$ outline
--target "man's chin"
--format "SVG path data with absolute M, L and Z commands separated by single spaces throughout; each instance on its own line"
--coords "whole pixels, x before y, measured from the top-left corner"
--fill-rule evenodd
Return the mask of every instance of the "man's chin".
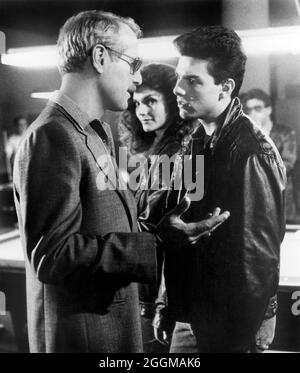
M 117 112 L 123 111 L 128 109 L 128 102 L 124 102 L 124 103 L 117 104 L 110 107 L 108 110 L 112 111 Z
M 197 117 L 191 113 L 183 109 L 180 109 L 179 112 L 181 118 L 184 119 L 189 119 Z

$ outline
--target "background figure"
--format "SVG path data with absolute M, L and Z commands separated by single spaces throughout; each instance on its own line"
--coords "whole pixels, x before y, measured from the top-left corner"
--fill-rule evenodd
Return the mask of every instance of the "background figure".
M 120 124 L 121 142 L 127 146 L 131 155 L 142 154 L 146 163 L 138 187 L 134 192 L 138 208 L 138 218 L 141 229 L 151 231 L 166 212 L 165 203 L 172 167 L 170 163 L 170 173 L 164 174 L 159 166 L 159 161 L 164 159 L 168 162 L 167 157 L 171 157 L 179 151 L 185 135 L 191 131 L 194 123 L 189 121 L 183 122 L 179 115 L 176 98 L 173 92 L 176 81 L 175 67 L 164 64 L 150 64 L 143 67 L 141 71 L 142 83 L 133 94 L 133 98 L 130 102 L 128 110 L 123 113 L 122 120 Z M 139 284 L 139 290 L 141 305 L 142 327 L 143 336 L 144 352 L 167 352 L 168 346 L 164 346 L 154 338 L 152 323 L 154 315 L 154 302 L 157 297 L 158 287 L 160 279 L 153 285 Z M 153 190 L 154 184 L 160 187 Z
M 5 151 L 8 163 L 9 168 L 8 172 L 11 178 L 12 178 L 13 172 L 13 166 L 16 153 L 21 139 L 28 126 L 28 124 L 27 119 L 23 116 L 19 116 L 15 117 L 13 121 L 13 134 L 9 136 L 5 145 Z
M 253 89 L 241 95 L 241 99 L 243 104 L 243 108 L 245 112 L 260 128 L 266 134 L 271 137 L 279 151 L 286 168 L 287 176 L 286 195 L 285 199 L 286 203 L 285 207 L 286 219 L 287 223 L 295 223 L 297 215 L 294 186 L 293 178 L 294 168 L 297 158 L 297 147 L 296 132 L 292 129 L 286 126 L 275 123 L 272 118 L 272 108 L 270 96 L 267 93 L 260 89 Z

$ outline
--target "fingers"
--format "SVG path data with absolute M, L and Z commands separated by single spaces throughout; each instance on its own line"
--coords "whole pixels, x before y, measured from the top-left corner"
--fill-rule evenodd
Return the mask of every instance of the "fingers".
M 219 225 L 223 223 L 228 219 L 230 215 L 229 211 L 226 211 L 221 214 L 220 213 L 220 209 L 218 208 L 214 210 L 214 213 L 212 217 L 208 219 L 208 225 L 210 232 L 211 232 L 216 229 Z
M 175 208 L 174 208 L 165 215 L 164 216 L 157 225 L 156 228 L 157 232 L 161 235 L 163 230 L 164 231 L 169 228 L 176 227 L 180 229 L 180 230 L 184 230 L 184 229 L 185 224 L 183 222 L 180 218 L 181 215 L 189 209 L 191 202 L 190 198 L 186 196 L 185 196 Z
M 200 237 L 204 236 L 208 236 L 218 227 L 222 224 L 228 219 L 230 215 L 229 211 L 226 211 L 221 214 L 220 213 L 221 210 L 218 208 L 214 210 L 212 217 L 196 223 L 190 223 L 186 224 L 186 226 L 190 233 L 189 234 L 189 240 L 190 244 L 195 244 Z
M 215 217 L 219 215 L 221 211 L 222 210 L 218 207 L 214 209 L 212 214 L 210 215 L 214 217 Z
M 221 209 L 219 208 L 215 208 L 212 213 L 208 213 L 206 217 L 206 219 L 208 219 L 214 216 L 218 216 L 220 213 Z
M 189 209 L 191 202 L 190 198 L 186 196 L 180 201 L 180 202 L 171 212 L 172 215 L 177 215 L 179 217 L 185 212 Z

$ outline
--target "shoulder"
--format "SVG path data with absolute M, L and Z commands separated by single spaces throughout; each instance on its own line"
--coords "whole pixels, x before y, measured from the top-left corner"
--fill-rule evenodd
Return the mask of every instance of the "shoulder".
M 274 155 L 277 151 L 272 140 L 265 134 L 245 115 L 240 115 L 233 124 L 232 130 L 229 134 L 229 138 L 239 152 L 244 155 L 253 155 L 257 154 Z
M 30 126 L 27 132 L 27 137 L 36 134 L 58 135 L 66 137 L 70 137 L 72 134 L 79 126 L 72 118 L 68 113 L 63 110 L 59 105 L 50 103 L 45 107 L 36 119 Z
M 249 160 L 256 160 L 267 167 L 275 167 L 283 171 L 285 168 L 279 152 L 271 138 L 265 134 L 245 115 L 240 115 L 232 124 L 231 129 L 226 136 L 225 144 L 226 152 L 229 151 L 231 161 L 235 164 L 241 164 L 245 165 Z
M 57 106 L 59 106 L 50 104 L 52 105 L 47 105 L 34 122 L 30 125 L 22 139 L 19 148 L 20 152 L 26 154 L 35 152 L 45 154 L 51 148 L 66 152 L 70 151 L 70 147 L 76 149 L 78 146 L 77 136 L 74 135 L 77 131 L 75 126 L 72 122 Z

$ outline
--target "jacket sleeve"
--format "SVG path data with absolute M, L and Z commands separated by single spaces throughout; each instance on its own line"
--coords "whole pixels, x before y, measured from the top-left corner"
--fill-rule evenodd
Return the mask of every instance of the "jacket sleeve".
M 85 172 L 89 172 L 70 133 L 55 123 L 50 123 L 32 132 L 23 143 L 18 153 L 15 165 L 14 177 L 15 197 L 21 233 L 23 238 L 27 256 L 40 281 L 53 284 L 65 284 L 86 279 L 90 280 L 96 274 L 95 278 L 99 278 L 99 274 L 109 275 L 127 281 L 153 282 L 156 278 L 156 243 L 155 236 L 149 233 L 131 233 L 113 232 L 103 237 L 96 234 L 82 234 L 82 222 L 83 216 L 80 185 L 84 180 Z
M 243 325 L 245 335 L 255 335 L 261 323 L 265 316 L 270 298 L 276 294 L 279 280 L 280 246 L 285 230 L 284 203 L 284 192 L 286 179 L 284 166 L 279 158 L 272 154 L 263 153 L 250 156 L 245 159 L 243 167 L 239 167 L 240 171 L 237 174 L 237 178 L 232 180 L 236 187 L 235 205 L 237 209 L 231 213 L 230 231 L 233 244 L 231 248 L 233 257 L 230 269 L 234 275 L 235 282 L 233 291 L 237 295 L 231 300 L 238 325 Z

